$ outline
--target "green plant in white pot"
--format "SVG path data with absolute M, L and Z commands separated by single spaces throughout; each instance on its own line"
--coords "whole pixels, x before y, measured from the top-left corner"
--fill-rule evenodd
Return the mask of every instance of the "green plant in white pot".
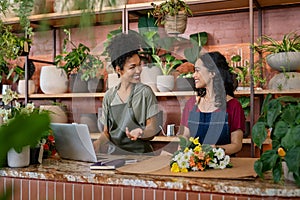
M 168 92 L 173 90 L 174 88 L 174 76 L 170 74 L 175 68 L 181 64 L 182 64 L 182 61 L 178 59 L 177 59 L 172 55 L 169 53 L 167 53 L 160 57 L 161 56 L 156 55 L 152 55 L 155 61 L 155 65 L 161 69 L 163 75 L 161 75 L 157 76 L 157 87 L 159 91 L 164 92 Z
M 266 60 L 269 65 L 276 70 L 281 71 L 295 71 L 300 69 L 300 35 L 296 32 L 291 32 L 289 33 L 284 35 L 282 40 L 278 41 L 273 38 L 269 36 L 265 35 L 258 39 L 258 43 L 253 46 L 255 50 L 262 53 L 266 53 Z

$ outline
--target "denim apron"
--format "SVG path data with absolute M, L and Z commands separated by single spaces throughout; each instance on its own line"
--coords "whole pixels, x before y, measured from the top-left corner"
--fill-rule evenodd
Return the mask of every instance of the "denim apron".
M 203 112 L 197 112 L 197 106 L 196 104 L 191 112 L 190 112 L 188 120 L 188 126 L 190 130 L 190 133 L 192 137 L 199 137 L 199 142 L 202 144 L 214 144 L 219 145 L 230 144 L 231 142 L 230 134 L 229 130 L 228 121 L 228 114 L 224 111 L 220 111 L 207 113 Z
M 108 110 L 108 125 L 110 137 L 111 142 L 115 144 L 117 148 L 118 147 L 114 153 L 145 153 L 153 151 L 152 147 L 149 141 L 138 139 L 134 141 L 128 138 L 126 134 L 126 127 L 128 127 L 129 131 L 134 130 L 132 129 L 138 128 L 145 129 L 137 121 L 134 115 L 132 104 L 132 98 L 134 93 L 135 85 L 134 84 L 127 102 L 122 104 L 110 106 Z M 117 92 L 115 89 L 113 96 L 115 96 Z

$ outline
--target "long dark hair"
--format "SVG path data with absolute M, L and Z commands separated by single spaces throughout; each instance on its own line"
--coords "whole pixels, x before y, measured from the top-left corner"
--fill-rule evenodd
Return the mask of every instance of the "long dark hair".
M 236 87 L 235 85 L 234 87 L 233 75 L 229 70 L 229 66 L 227 62 L 225 57 L 219 52 L 215 51 L 217 52 L 211 52 L 202 54 L 199 58 L 203 62 L 204 66 L 209 70 L 207 71 L 213 72 L 216 74 L 213 79 L 213 88 L 216 94 L 216 106 L 222 109 L 226 108 L 226 95 L 228 95 L 234 97 L 234 91 Z M 206 93 L 204 88 L 199 88 L 198 90 L 197 88 L 197 93 L 201 96 L 205 96 Z M 225 94 L 224 92 L 225 89 Z

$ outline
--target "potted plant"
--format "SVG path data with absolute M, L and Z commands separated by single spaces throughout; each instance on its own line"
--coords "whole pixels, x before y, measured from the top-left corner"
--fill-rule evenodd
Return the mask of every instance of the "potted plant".
M 0 30 L 1 34 L 0 39 L 0 43 L 1 47 L 0 52 L 0 79 L 1 83 L 5 85 L 6 84 L 10 85 L 18 80 L 19 80 L 19 75 L 17 67 L 17 63 L 19 62 L 18 58 L 25 52 L 25 48 L 26 44 L 31 44 L 31 40 L 26 38 L 17 36 L 17 35 L 12 32 L 12 27 L 10 26 L 6 26 L 0 22 Z
M 258 39 L 258 44 L 256 44 L 252 47 L 258 52 L 263 53 L 267 53 L 266 60 L 270 67 L 271 67 L 276 70 L 281 71 L 295 71 L 300 69 L 300 35 L 296 32 L 291 32 L 289 33 L 284 35 L 282 40 L 278 41 L 269 36 L 265 35 Z M 265 41 L 268 43 L 263 43 L 261 42 Z
M 41 111 L 37 108 L 35 108 L 34 103 L 30 103 L 23 105 L 17 101 L 18 97 L 17 93 L 9 89 L 3 95 L 2 99 L 4 106 L 0 108 L 0 118 L 2 119 L 2 123 L 0 127 L 1 129 L 11 124 L 14 119 L 19 118 L 24 118 L 28 117 L 32 115 L 38 114 L 42 117 L 44 113 L 47 118 L 48 123 L 45 125 L 41 123 L 41 129 L 43 125 L 42 133 L 48 134 L 49 127 L 50 121 L 49 113 L 45 111 Z M 30 147 L 34 148 L 39 144 L 43 136 L 39 138 L 35 142 L 31 142 L 26 145 L 16 146 L 12 149 L 7 152 L 7 158 L 8 166 L 13 167 L 24 167 L 30 165 Z
M 282 161 L 286 162 L 289 171 L 293 174 L 296 184 L 300 187 L 300 158 L 299 154 L 300 150 L 300 102 L 299 98 L 288 96 L 283 96 L 276 98 L 272 98 L 271 94 L 268 94 L 263 102 L 261 114 L 258 120 L 253 127 L 252 132 L 252 138 L 254 143 L 261 149 L 263 143 L 268 136 L 268 131 L 270 131 L 270 137 L 272 140 L 272 149 L 265 151 L 255 163 L 254 168 L 256 172 L 260 177 L 264 178 L 264 172 L 271 170 L 274 182 L 280 182 L 283 176 Z
M 55 59 L 55 63 L 57 67 L 64 70 L 70 80 L 69 87 L 70 85 L 70 91 L 73 92 L 87 92 L 87 82 L 82 80 L 81 78 L 80 67 L 85 61 L 87 57 L 90 53 L 90 49 L 88 47 L 81 43 L 76 46 L 70 39 L 70 34 L 71 34 L 69 30 L 64 29 L 64 33 L 65 32 L 67 37 L 64 39 L 63 46 L 63 50 L 62 54 L 56 56 Z M 68 52 L 67 49 L 67 45 L 70 44 L 72 48 L 72 50 Z
M 157 76 L 157 87 L 159 91 L 164 92 L 172 91 L 174 88 L 174 76 L 170 74 L 175 68 L 181 64 L 182 64 L 182 61 L 178 59 L 174 56 L 169 53 L 167 53 L 161 56 L 156 55 L 152 55 L 155 61 L 155 65 L 161 69 L 162 73 L 162 75 Z
M 192 15 L 192 12 L 188 5 L 183 1 L 181 0 L 167 0 L 158 5 L 154 3 L 151 3 L 154 9 L 150 12 L 156 19 L 157 17 L 156 23 L 159 24 L 164 25 L 165 29 L 168 34 L 181 34 L 185 32 L 187 21 L 187 17 L 188 15 Z
M 179 74 L 176 79 L 176 90 L 181 91 L 193 91 L 195 88 L 195 82 L 193 77 L 194 69 L 194 64 L 193 64 L 189 62 L 184 62 L 176 68 L 176 70 Z
M 79 71 L 82 75 L 81 76 L 81 80 L 89 82 L 88 83 L 88 90 L 91 92 L 102 92 L 105 87 L 104 86 L 104 76 L 105 72 L 104 65 L 99 56 L 97 56 L 89 54 L 81 65 Z

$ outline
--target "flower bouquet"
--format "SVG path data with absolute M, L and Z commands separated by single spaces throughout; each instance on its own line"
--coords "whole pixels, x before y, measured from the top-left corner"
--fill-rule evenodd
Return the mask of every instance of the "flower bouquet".
M 202 145 L 199 142 L 199 137 L 195 138 L 191 137 L 188 140 L 183 137 L 179 137 L 180 141 L 180 150 L 176 151 L 173 155 L 170 163 L 171 171 L 174 172 L 202 171 L 209 169 L 222 169 L 232 167 L 232 165 L 230 162 L 230 156 L 226 155 L 224 149 L 217 147 L 216 148 L 206 144 Z

